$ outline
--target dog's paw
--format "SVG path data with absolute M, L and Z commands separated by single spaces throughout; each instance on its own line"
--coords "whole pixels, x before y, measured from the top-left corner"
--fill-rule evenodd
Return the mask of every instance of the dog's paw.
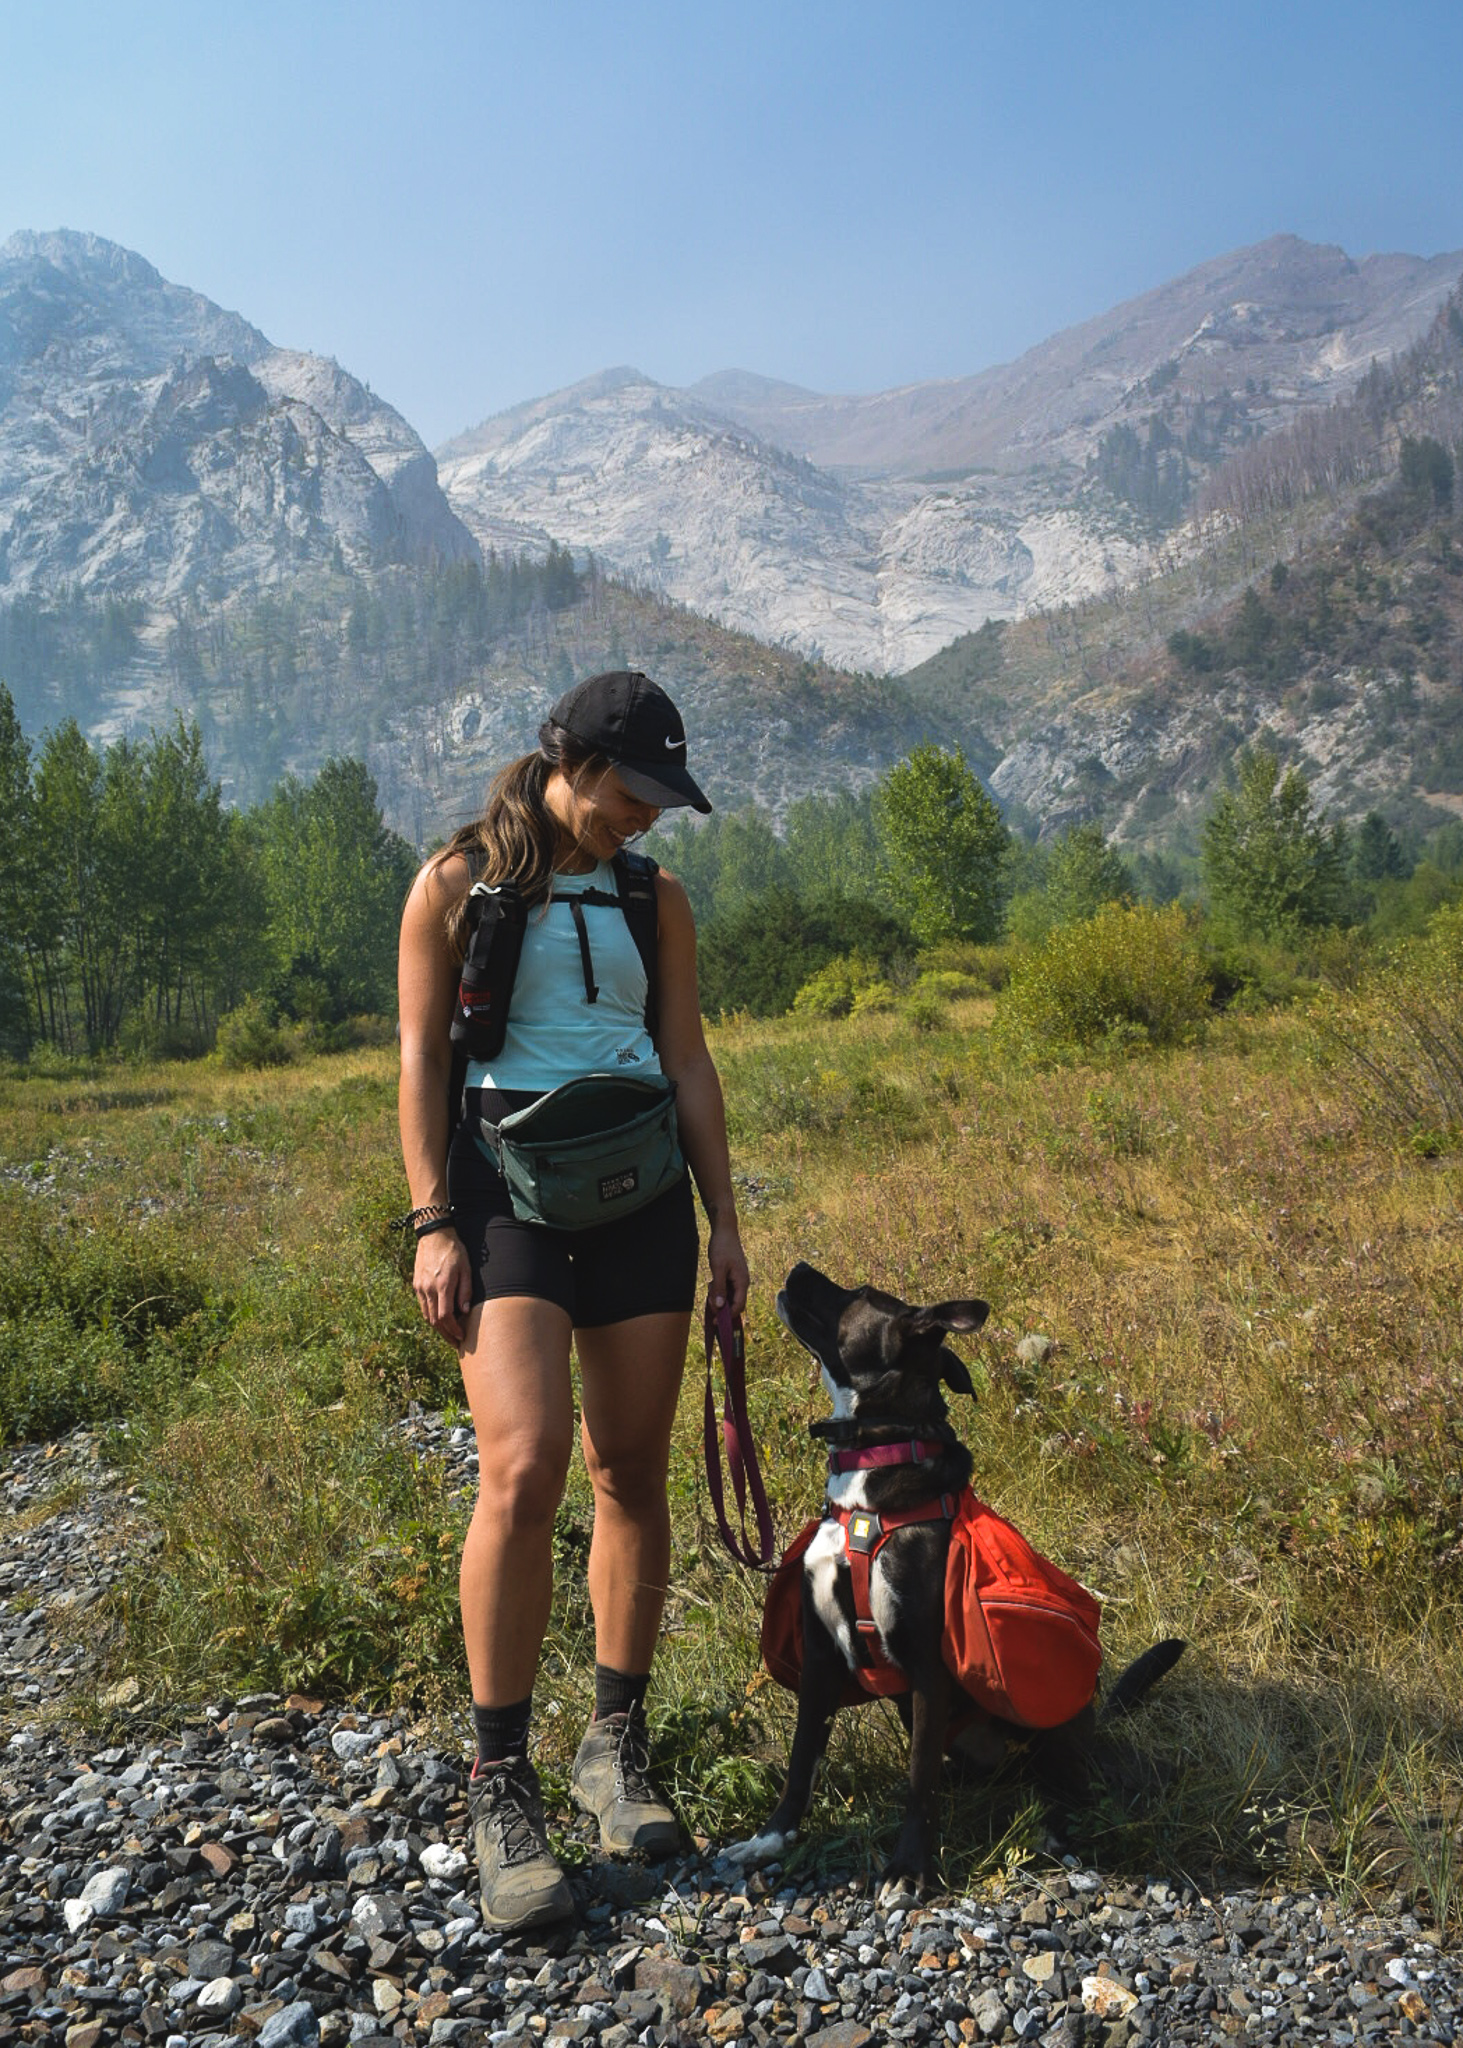
M 720 1852 L 719 1860 L 730 1862 L 740 1868 L 748 1869 L 779 1858 L 796 1839 L 795 1832 L 769 1829 L 743 1841 L 729 1845 Z

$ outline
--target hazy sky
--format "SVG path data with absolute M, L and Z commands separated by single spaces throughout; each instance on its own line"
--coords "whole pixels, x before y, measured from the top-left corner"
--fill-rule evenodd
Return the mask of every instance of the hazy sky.
M 244 314 L 278 343 L 330 353 L 401 409 L 432 444 L 494 411 L 622 362 L 672 384 L 735 365 L 827 390 L 861 391 L 978 370 L 1221 252 L 1285 230 L 1363 253 L 1463 249 L 1463 0 L 1274 0 L 1185 6 L 1028 0 L 898 0 L 898 4 L 653 0 L 251 0 L 226 10 L 190 0 L 0 0 L 0 241 L 15 227 L 91 229 L 139 251 L 167 275 Z

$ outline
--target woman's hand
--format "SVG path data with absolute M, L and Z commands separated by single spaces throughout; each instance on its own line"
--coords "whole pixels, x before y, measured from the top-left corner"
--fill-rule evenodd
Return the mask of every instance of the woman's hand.
M 467 1252 L 454 1230 L 436 1230 L 418 1240 L 412 1286 L 428 1324 L 455 1347 L 461 1348 L 472 1297 L 472 1271 Z
M 708 1298 L 713 1309 L 720 1310 L 724 1305 L 735 1315 L 744 1310 L 749 1290 L 749 1270 L 735 1221 L 714 1224 L 708 1242 L 708 1260 L 710 1271 Z

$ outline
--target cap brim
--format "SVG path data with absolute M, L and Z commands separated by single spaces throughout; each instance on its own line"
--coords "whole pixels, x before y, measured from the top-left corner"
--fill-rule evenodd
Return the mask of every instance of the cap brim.
M 659 808 L 690 807 L 702 813 L 710 813 L 713 807 L 710 801 L 685 769 L 669 765 L 653 773 L 615 761 L 615 773 L 628 791 L 638 799 Z

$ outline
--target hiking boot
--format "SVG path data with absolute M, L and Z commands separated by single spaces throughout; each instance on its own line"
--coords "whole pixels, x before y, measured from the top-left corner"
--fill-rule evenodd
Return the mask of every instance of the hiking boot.
M 648 1735 L 640 1715 L 622 1712 L 592 1720 L 577 1751 L 570 1787 L 576 1803 L 599 1821 L 602 1846 L 610 1852 L 641 1850 L 653 1854 L 670 1852 L 679 1846 L 679 1829 L 673 1814 L 650 1779 Z
M 569 1886 L 547 1843 L 541 1796 L 536 1773 L 525 1757 L 478 1766 L 468 1788 L 470 1822 L 480 1881 L 482 1913 L 486 1924 L 496 1930 L 515 1930 L 569 1917 L 575 1912 Z

